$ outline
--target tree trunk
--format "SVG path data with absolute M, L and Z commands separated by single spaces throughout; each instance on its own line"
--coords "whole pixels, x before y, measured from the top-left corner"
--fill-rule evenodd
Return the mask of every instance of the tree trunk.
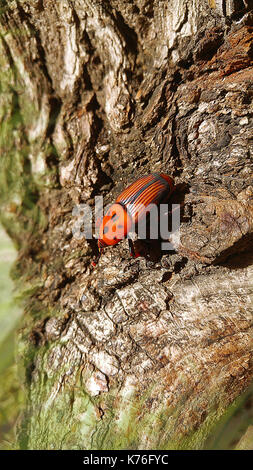
M 19 448 L 38 449 L 200 449 L 216 423 L 251 382 L 253 373 L 252 351 L 253 245 L 252 117 L 253 69 L 252 13 L 248 1 L 140 0 L 15 0 L 11 2 L 1 0 L 0 72 L 1 168 L 1 221 L 19 248 L 19 257 L 13 272 L 24 302 L 24 317 L 18 340 L 18 361 L 27 399 L 18 430 Z M 176 186 L 172 202 L 182 202 L 180 242 L 175 245 L 175 251 L 161 255 L 157 247 L 145 247 L 145 256 L 135 259 L 129 257 L 126 241 L 105 250 L 95 270 L 89 265 L 96 249 L 95 242 L 77 238 L 71 233 L 78 220 L 72 213 L 74 206 L 87 202 L 93 208 L 95 196 L 102 195 L 107 204 L 131 181 L 149 172 L 164 172 L 174 177 Z

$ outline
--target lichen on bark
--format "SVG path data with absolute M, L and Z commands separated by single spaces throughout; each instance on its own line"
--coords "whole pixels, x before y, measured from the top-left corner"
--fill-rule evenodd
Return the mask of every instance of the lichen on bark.
M 1 179 L 2 221 L 20 250 L 14 273 L 24 298 L 24 316 L 18 339 L 20 372 L 28 396 L 18 430 L 18 444 L 22 449 L 103 449 L 202 448 L 215 423 L 226 413 L 252 380 L 252 229 L 253 225 L 252 136 L 252 14 L 245 4 L 231 6 L 233 2 L 197 2 L 193 0 L 173 0 L 169 2 L 137 0 L 16 1 L 1 1 L 1 79 L 0 107 L 2 163 Z M 139 176 L 154 171 L 171 173 L 177 185 L 172 202 L 182 202 L 181 239 L 174 252 L 161 255 L 159 246 L 145 247 L 145 257 L 132 260 L 128 257 L 126 240 L 112 250 L 106 250 L 95 270 L 89 266 L 96 243 L 72 237 L 74 206 L 85 202 L 93 207 L 95 195 L 103 195 L 106 203 L 112 202 L 125 185 Z

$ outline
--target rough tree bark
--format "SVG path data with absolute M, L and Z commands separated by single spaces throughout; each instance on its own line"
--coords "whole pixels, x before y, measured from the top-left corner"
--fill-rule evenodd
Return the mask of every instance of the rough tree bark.
M 27 400 L 18 429 L 18 443 L 21 448 L 40 449 L 201 448 L 216 422 L 249 384 L 253 376 L 252 261 L 253 196 L 252 167 L 252 71 L 253 51 L 251 2 L 236 0 L 213 0 L 198 2 L 194 0 L 1 0 L 0 72 L 1 166 L 1 220 L 18 247 L 19 254 L 14 273 L 25 302 L 23 321 L 18 340 L 18 362 Z M 96 270 L 89 267 L 96 243 L 72 237 L 72 228 L 76 221 L 72 214 L 73 206 L 85 202 L 93 206 L 95 195 L 103 195 L 106 203 L 110 203 L 125 185 L 139 176 L 154 171 L 163 171 L 172 175 L 178 185 L 173 202 L 183 201 L 181 239 L 174 252 L 160 255 L 157 247 L 148 248 L 145 257 L 130 260 L 126 242 L 105 251 Z

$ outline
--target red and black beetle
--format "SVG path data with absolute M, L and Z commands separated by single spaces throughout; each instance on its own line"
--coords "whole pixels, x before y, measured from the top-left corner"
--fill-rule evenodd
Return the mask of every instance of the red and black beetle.
M 174 189 L 174 183 L 171 177 L 163 173 L 152 173 L 138 179 L 125 189 L 117 198 L 114 204 L 107 211 L 99 227 L 98 247 L 100 255 L 104 247 L 115 245 L 127 236 L 129 232 L 135 230 L 137 225 L 146 215 L 146 208 L 151 204 L 158 205 L 162 203 L 166 203 L 170 197 Z M 132 240 L 128 238 L 131 256 L 136 256 Z M 91 264 L 95 265 L 96 261 Z

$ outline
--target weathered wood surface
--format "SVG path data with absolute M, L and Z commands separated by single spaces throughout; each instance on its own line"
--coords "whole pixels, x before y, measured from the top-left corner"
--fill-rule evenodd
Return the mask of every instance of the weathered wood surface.
M 1 176 L 2 221 L 19 248 L 19 257 L 15 271 L 18 286 L 25 292 L 25 313 L 18 341 L 18 359 L 28 400 L 17 433 L 21 448 L 114 449 L 125 448 L 201 448 L 216 422 L 252 380 L 253 306 L 252 228 L 253 224 L 252 123 L 253 70 L 252 13 L 247 2 L 220 1 L 198 2 L 191 0 L 149 1 L 143 0 L 5 1 L 1 0 L 0 104 L 2 169 Z M 128 182 L 150 171 L 163 171 L 173 175 L 178 186 L 173 202 L 183 202 L 181 240 L 175 251 L 161 257 L 130 260 L 126 242 L 105 251 L 95 271 L 89 267 L 96 244 L 72 237 L 74 206 L 85 202 L 93 205 L 95 195 L 104 195 L 106 203 L 110 203 Z

